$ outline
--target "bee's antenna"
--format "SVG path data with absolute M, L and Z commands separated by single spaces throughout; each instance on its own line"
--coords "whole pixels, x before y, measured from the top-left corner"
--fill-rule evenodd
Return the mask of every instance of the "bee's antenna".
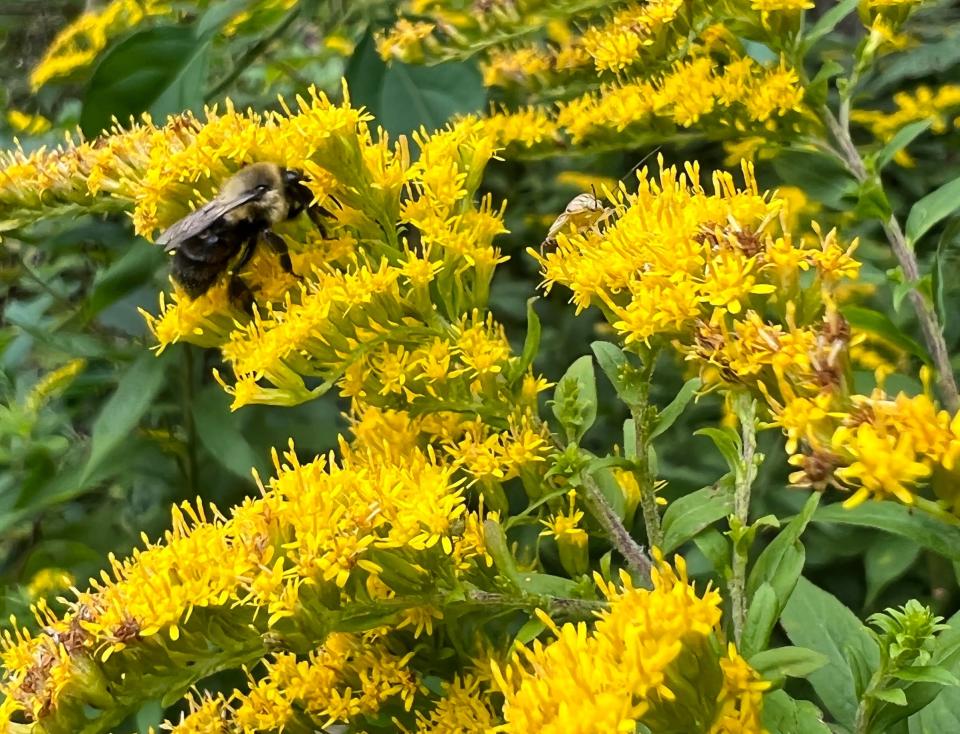
M 618 180 L 625 183 L 627 178 L 638 169 L 653 155 L 661 150 L 662 146 L 657 146 L 643 157 L 622 177 Z

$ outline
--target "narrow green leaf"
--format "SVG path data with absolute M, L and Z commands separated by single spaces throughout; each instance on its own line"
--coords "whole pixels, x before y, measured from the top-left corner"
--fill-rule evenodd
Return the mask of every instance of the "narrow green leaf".
M 936 306 L 948 347 L 954 345 L 960 337 L 960 318 L 956 317 L 960 306 L 960 285 L 955 275 L 960 267 L 960 217 L 954 217 L 947 224 L 939 240 L 935 259 L 933 291 Z
M 92 426 L 91 452 L 83 471 L 81 483 L 87 482 L 113 450 L 119 447 L 135 428 L 152 405 L 155 397 L 163 385 L 169 361 L 166 355 L 158 358 L 151 352 L 147 352 L 131 365 L 118 382 L 117 389 L 103 407 Z
M 925 119 L 908 124 L 901 128 L 884 146 L 877 154 L 875 166 L 877 171 L 882 170 L 899 152 L 905 148 L 930 127 L 933 121 L 932 119 Z
M 811 493 L 801 511 L 776 536 L 757 558 L 749 575 L 746 588 L 749 599 L 763 583 L 770 583 L 776 591 L 782 607 L 787 601 L 802 571 L 805 555 L 800 539 L 815 511 L 820 499 L 819 493 Z
M 854 508 L 844 509 L 841 504 L 834 504 L 819 508 L 813 518 L 813 522 L 835 523 L 874 528 L 910 539 L 919 545 L 942 555 L 952 560 L 960 560 L 960 528 L 945 523 L 927 514 L 901 504 L 889 501 L 868 501 Z
M 763 650 L 767 647 L 773 628 L 777 621 L 779 611 L 776 593 L 770 584 L 764 583 L 757 590 L 750 601 L 749 607 L 740 645 L 741 654 L 749 658 Z
M 718 530 L 714 528 L 707 528 L 692 538 L 697 548 L 712 564 L 715 574 L 723 579 L 730 565 L 730 544 L 725 536 Z
M 667 554 L 672 552 L 694 537 L 705 528 L 727 516 L 733 512 L 733 482 L 729 480 L 710 487 L 705 487 L 679 498 L 668 505 L 663 517 L 662 526 L 664 541 L 663 553 Z
M 509 549 L 503 529 L 498 522 L 489 519 L 484 522 L 484 540 L 487 551 L 493 560 L 498 572 L 512 583 L 519 590 L 521 583 L 520 576 L 512 554 Z
M 907 706 L 906 693 L 900 688 L 887 688 L 872 691 L 867 694 L 870 697 L 898 706 Z
M 262 477 L 268 468 L 263 456 L 259 457 L 239 429 L 236 418 L 230 411 L 230 399 L 217 385 L 212 385 L 197 394 L 192 410 L 192 414 L 200 441 L 213 459 L 230 472 L 244 480 L 251 481 L 251 470 L 256 468 Z
M 820 698 L 834 717 L 847 728 L 852 727 L 856 714 L 858 703 L 853 677 L 848 660 L 847 646 L 859 651 L 873 669 L 879 664 L 879 652 L 867 630 L 850 610 L 833 596 L 801 577 L 781 617 L 781 623 L 792 643 L 821 653 L 829 659 L 829 665 L 810 674 L 809 679 Z
M 907 219 L 905 232 L 908 244 L 912 247 L 921 239 L 923 235 L 940 221 L 954 212 L 960 205 L 960 176 L 947 183 L 921 199 L 913 205 Z
M 877 335 L 895 346 L 916 356 L 926 364 L 930 365 L 930 357 L 924 348 L 917 342 L 905 334 L 883 313 L 859 306 L 847 306 L 840 309 L 841 313 L 850 325 L 864 331 Z
M 791 646 L 786 646 L 758 652 L 748 658 L 750 665 L 766 679 L 771 680 L 786 677 L 805 677 L 829 664 L 829 659 L 824 655 L 818 652 L 807 648 Z
M 520 575 L 519 579 L 520 589 L 527 594 L 550 596 L 565 598 L 573 597 L 577 588 L 577 583 L 568 578 L 541 573 L 527 572 Z
M 602 370 L 615 389 L 620 399 L 630 407 L 638 405 L 643 398 L 642 386 L 640 380 L 640 372 L 629 361 L 626 354 L 615 344 L 605 341 L 596 341 L 591 344 L 591 348 Z
M 651 439 L 656 437 L 668 430 L 682 413 L 686 407 L 696 394 L 703 382 L 698 378 L 692 378 L 685 383 L 671 403 L 658 413 L 656 420 L 650 434 Z
M 591 473 L 597 484 L 600 491 L 607 503 L 621 521 L 625 519 L 625 501 L 623 492 L 613 473 L 609 468 L 602 467 L 598 470 Z
M 534 308 L 534 304 L 539 298 L 533 297 L 527 300 L 527 329 L 523 348 L 520 359 L 513 368 L 509 376 L 509 383 L 514 384 L 524 376 L 539 351 L 541 332 L 541 324 L 538 316 Z
M 894 675 L 897 678 L 904 681 L 933 683 L 945 686 L 956 686 L 960 685 L 960 680 L 953 674 L 941 666 L 933 665 L 926 666 L 916 666 L 899 671 Z
M 803 45 L 804 53 L 815 45 L 817 41 L 831 33 L 845 17 L 856 10 L 859 0 L 841 0 L 823 14 L 803 37 Z
M 730 428 L 725 428 L 705 427 L 694 432 L 694 435 L 709 437 L 723 456 L 732 472 L 736 472 L 738 466 L 740 461 L 740 439 L 738 434 Z

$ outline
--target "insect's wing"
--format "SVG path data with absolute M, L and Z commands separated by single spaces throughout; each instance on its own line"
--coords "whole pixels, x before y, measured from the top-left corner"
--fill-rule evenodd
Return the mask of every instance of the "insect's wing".
M 229 199 L 216 198 L 176 222 L 163 232 L 157 240 L 157 244 L 164 246 L 164 251 L 169 252 L 176 249 L 184 241 L 200 234 L 232 210 L 260 197 L 262 194 L 254 188 Z

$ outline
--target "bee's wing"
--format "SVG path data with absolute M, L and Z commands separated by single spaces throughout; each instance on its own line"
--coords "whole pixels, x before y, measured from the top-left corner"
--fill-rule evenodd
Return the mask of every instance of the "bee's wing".
M 218 220 L 231 211 L 253 200 L 259 198 L 262 194 L 255 189 L 251 189 L 229 199 L 217 197 L 198 209 L 179 220 L 162 233 L 156 241 L 157 245 L 164 245 L 164 251 L 169 252 L 176 249 L 182 242 L 200 234 Z

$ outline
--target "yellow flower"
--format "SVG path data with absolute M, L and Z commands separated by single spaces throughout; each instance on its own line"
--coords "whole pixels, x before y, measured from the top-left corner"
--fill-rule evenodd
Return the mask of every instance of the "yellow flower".
M 701 657 L 707 639 L 720 619 L 720 596 L 710 588 L 700 597 L 687 581 L 685 565 L 678 556 L 676 572 L 658 558 L 652 590 L 634 589 L 625 573 L 621 575 L 622 591 L 597 579 L 611 606 L 599 614 L 593 630 L 584 623 L 557 626 L 541 613 L 556 639 L 547 644 L 536 641 L 532 647 L 520 647 L 505 664 L 492 663 L 494 681 L 504 696 L 504 732 L 560 732 L 631 731 L 648 716 L 656 717 L 659 709 L 677 696 L 668 683 L 678 672 L 672 666 L 681 656 L 694 655 L 689 661 L 707 675 L 707 668 L 718 669 L 718 660 Z M 701 704 L 714 709 L 717 701 L 709 700 Z
M 491 693 L 476 675 L 467 674 L 462 677 L 456 675 L 453 681 L 444 683 L 444 694 L 429 713 L 417 711 L 417 734 L 484 734 L 492 730 L 497 721 L 494 714 L 494 704 L 491 700 Z
M 835 472 L 836 476 L 844 482 L 858 487 L 852 496 L 844 502 L 844 507 L 855 507 L 869 498 L 884 499 L 891 496 L 908 505 L 914 503 L 914 496 L 909 486 L 919 480 L 928 477 L 931 472 L 930 466 L 918 460 L 912 436 L 905 434 L 898 436 L 880 434 L 872 424 L 865 422 L 853 429 L 839 428 L 834 435 L 833 446 L 835 450 L 844 450 L 854 457 L 855 461 Z

